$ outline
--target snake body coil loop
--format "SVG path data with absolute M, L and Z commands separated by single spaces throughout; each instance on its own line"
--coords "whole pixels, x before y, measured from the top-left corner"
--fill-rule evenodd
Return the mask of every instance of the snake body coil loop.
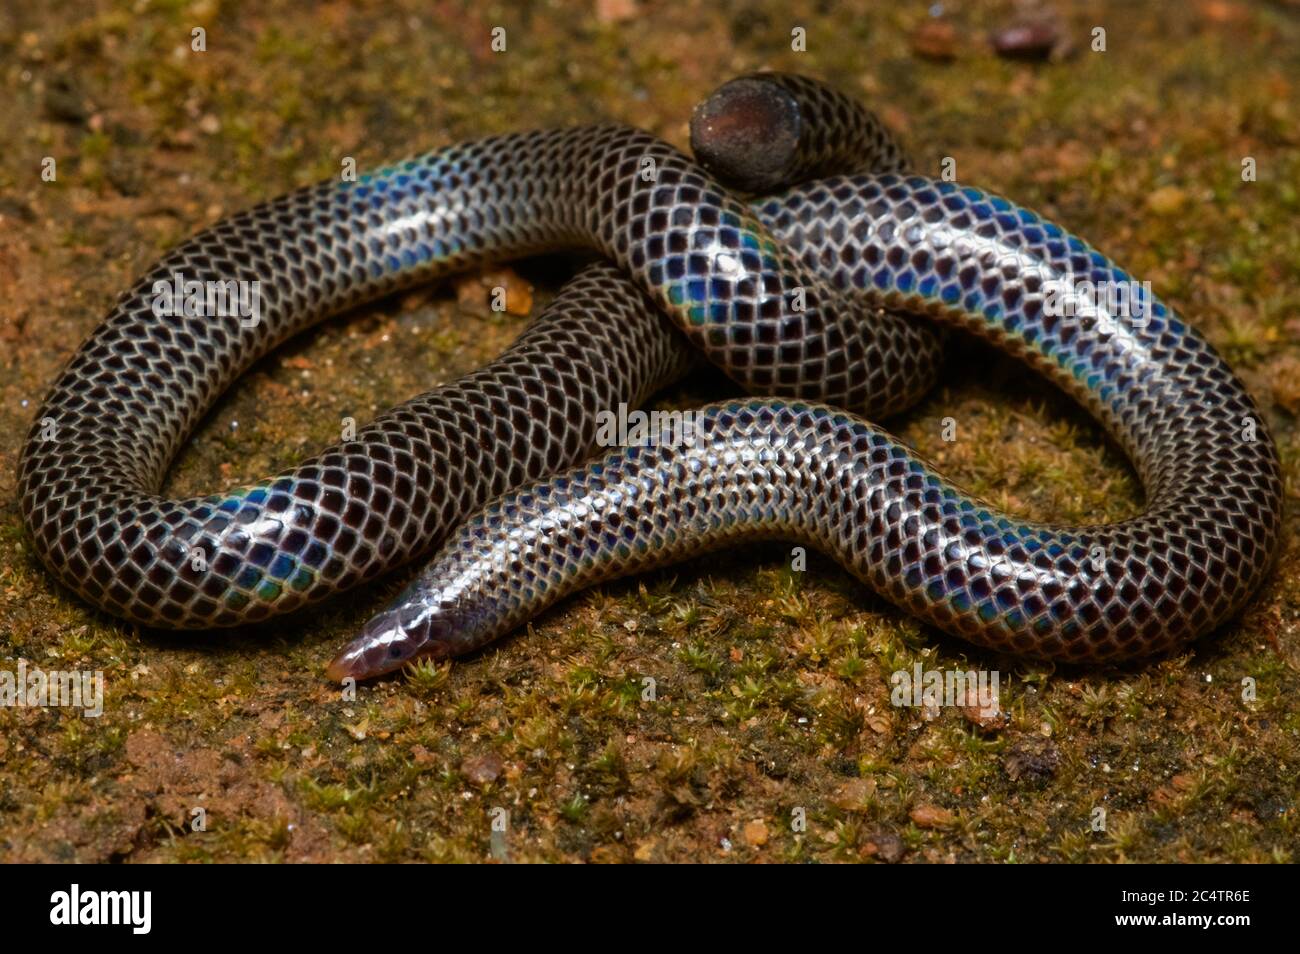
M 741 188 L 760 191 L 795 178 L 870 167 L 876 172 L 809 181 L 746 205 L 678 151 L 634 128 L 599 126 L 502 136 L 451 147 L 350 182 L 307 188 L 224 221 L 178 247 L 143 276 L 72 359 L 39 413 L 19 463 L 20 506 L 42 561 L 67 585 L 108 612 L 151 625 L 184 628 L 237 625 L 288 611 L 374 576 L 445 541 L 438 559 L 331 665 L 332 676 L 374 676 L 420 654 L 447 655 L 481 646 L 576 587 L 752 536 L 791 536 L 819 546 L 900 606 L 986 646 L 1073 660 L 1117 659 L 1158 651 L 1203 633 L 1237 609 L 1261 581 L 1276 545 L 1282 496 L 1277 456 L 1249 396 L 1208 344 L 1153 297 L 1137 295 L 1138 316 L 1044 308 L 1050 283 L 1130 281 L 1129 276 L 1081 241 L 1029 211 L 977 190 L 903 174 L 902 154 L 865 110 L 810 80 L 767 75 L 729 83 L 697 113 L 698 152 Z M 588 266 L 505 355 L 477 373 L 405 403 L 306 463 L 250 487 L 183 501 L 156 496 L 167 463 L 215 399 L 258 357 L 322 317 L 393 290 L 496 259 L 573 246 L 591 248 L 613 263 Z M 876 417 L 908 406 L 935 380 L 940 340 L 918 313 L 986 338 L 1050 376 L 1099 418 L 1134 460 L 1150 498 L 1144 515 L 1110 527 L 1060 528 L 1027 524 L 966 498 L 883 431 L 828 404 Z M 638 402 L 679 374 L 691 360 L 689 343 L 750 391 L 782 397 L 706 407 L 692 435 L 670 434 L 566 472 L 589 452 L 599 411 Z M 255 283 L 263 290 L 260 320 L 155 307 L 176 280 Z M 746 168 L 731 160 L 775 122 Z

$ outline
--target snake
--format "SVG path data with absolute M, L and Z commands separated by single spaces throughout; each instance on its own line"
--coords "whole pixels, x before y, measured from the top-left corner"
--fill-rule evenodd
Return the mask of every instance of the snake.
M 99 609 L 143 625 L 192 630 L 254 623 L 346 590 L 440 546 L 431 564 L 328 665 L 330 678 L 371 678 L 423 657 L 442 658 L 477 650 L 581 587 L 754 538 L 789 538 L 814 545 L 903 609 L 982 646 L 1033 656 L 1091 663 L 1149 655 L 1198 637 L 1234 614 L 1262 582 L 1278 544 L 1282 491 L 1277 453 L 1252 398 L 1207 341 L 1152 295 L 1138 293 L 1139 316 L 1044 308 L 1047 285 L 1066 277 L 1127 284 L 1129 276 L 1086 243 L 1027 209 L 979 189 L 911 174 L 883 125 L 852 99 L 806 77 L 760 73 L 725 85 L 698 110 L 691 131 L 699 164 L 648 133 L 616 123 L 506 134 L 447 147 L 355 178 L 301 189 L 219 222 L 169 252 L 127 291 L 66 366 L 39 410 L 19 460 L 18 500 L 38 557 L 57 579 Z M 479 371 L 399 405 L 308 461 L 248 486 L 180 501 L 157 495 L 170 460 L 215 401 L 255 361 L 312 324 L 387 293 L 503 259 L 574 247 L 597 254 L 509 350 Z M 868 421 L 910 407 L 938 378 L 945 326 L 976 334 L 1044 373 L 1094 415 L 1133 461 L 1149 500 L 1142 516 L 1112 525 L 1068 529 L 1024 522 L 964 495 L 898 439 Z M 699 353 L 753 395 L 693 411 L 689 434 L 675 427 L 589 460 L 600 411 L 638 403 L 685 372 Z M 179 280 L 260 290 L 257 321 L 205 303 L 164 301 Z
M 37 555 L 62 583 L 108 613 L 148 626 L 177 629 L 219 628 L 257 622 L 347 589 L 430 549 L 478 507 L 514 486 L 582 459 L 594 441 L 597 409 L 636 404 L 680 373 L 691 343 L 749 389 L 822 398 L 879 414 L 910 404 L 931 384 L 941 354 L 932 331 L 843 295 L 848 269 L 834 266 L 822 280 L 809 263 L 838 256 L 843 242 L 772 236 L 750 207 L 670 145 L 629 126 L 601 125 L 510 134 L 455 145 L 355 178 L 308 187 L 237 214 L 190 238 L 144 272 L 72 357 L 37 414 L 19 461 L 18 497 Z M 612 264 L 575 278 L 513 347 L 482 371 L 397 406 L 334 447 L 271 478 L 214 495 L 169 501 L 156 493 L 175 452 L 216 400 L 255 360 L 314 323 L 374 298 L 504 258 L 572 248 L 591 250 Z M 895 151 L 874 121 L 861 117 L 844 131 L 861 142 L 864 162 L 897 163 Z M 256 290 L 256 321 L 225 300 L 183 294 L 186 286 Z M 789 78 L 811 97 L 817 87 Z

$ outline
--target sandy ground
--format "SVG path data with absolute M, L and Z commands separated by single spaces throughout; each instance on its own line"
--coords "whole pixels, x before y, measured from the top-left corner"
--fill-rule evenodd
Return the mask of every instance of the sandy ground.
M 102 671 L 106 682 L 102 717 L 56 708 L 0 708 L 0 860 L 300 860 L 1297 861 L 1300 748 L 1300 575 L 1294 537 L 1300 401 L 1300 110 L 1300 6 L 1293 2 L 1053 3 L 1063 37 L 1051 62 L 1015 62 L 994 55 L 988 36 L 1024 12 L 1006 1 L 946 3 L 937 26 L 924 4 L 861 4 L 793 19 L 785 4 L 602 2 L 531 5 L 431 2 L 47 2 L 0 9 L 0 429 L 0 667 Z M 1240 619 L 1183 653 L 1139 667 L 1102 671 L 1052 669 L 973 649 L 906 619 L 824 558 L 792 573 L 786 547 L 759 547 L 600 588 L 569 601 L 481 656 L 369 685 L 348 701 L 321 674 L 334 649 L 402 584 L 402 574 L 262 628 L 200 637 L 144 632 L 98 613 L 52 583 L 33 556 L 13 498 L 16 457 L 44 390 L 121 290 L 166 248 L 235 209 L 334 174 L 349 155 L 364 168 L 458 139 L 531 126 L 614 118 L 638 124 L 684 147 L 691 104 L 728 76 L 762 66 L 817 74 L 875 105 L 932 174 L 951 156 L 961 180 L 1012 196 L 1084 236 L 1145 280 L 1210 337 L 1254 391 L 1283 453 L 1291 511 L 1278 570 Z M 488 315 L 450 285 L 409 294 L 324 326 L 263 360 L 215 410 L 174 467 L 167 493 L 211 492 L 264 476 L 330 443 L 343 416 L 360 419 L 485 362 L 526 325 L 526 316 Z M 1086 416 L 1012 361 L 957 341 L 940 389 L 891 426 L 973 492 L 1026 517 L 1084 523 L 1136 513 L 1141 491 L 1127 463 Z M 890 705 L 889 674 L 916 666 L 1000 671 L 1004 719 L 982 727 L 955 708 L 927 712 Z M 533 315 L 567 275 L 550 263 L 520 270 L 537 285 Z M 666 398 L 684 404 L 731 392 L 705 373 Z M 490 50 L 493 27 L 506 27 L 507 51 Z M 945 417 L 959 422 L 958 441 L 940 439 Z M 806 30 L 806 50 L 791 50 L 793 28 Z M 1244 157 L 1255 159 L 1256 181 L 1242 182 Z

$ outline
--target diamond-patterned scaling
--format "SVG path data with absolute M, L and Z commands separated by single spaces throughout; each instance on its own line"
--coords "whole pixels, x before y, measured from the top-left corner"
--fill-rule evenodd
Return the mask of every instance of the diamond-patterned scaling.
M 791 537 L 824 548 L 885 596 L 943 628 L 989 646 L 1072 660 L 1122 659 L 1159 650 L 1204 632 L 1239 607 L 1264 575 L 1277 544 L 1282 489 L 1276 453 L 1252 400 L 1209 345 L 1151 295 L 1136 296 L 1146 320 L 1046 309 L 1049 289 L 1065 279 L 1126 283 L 1130 277 L 1081 241 L 1031 212 L 975 189 L 894 173 L 826 178 L 744 206 L 686 158 L 644 133 L 620 127 L 587 127 L 504 136 L 452 147 L 354 181 L 301 190 L 220 223 L 171 252 L 128 292 L 72 360 L 39 413 L 19 463 L 20 504 L 41 558 L 67 585 L 108 611 L 155 626 L 228 626 L 291 610 L 373 576 L 446 540 L 439 559 L 334 663 L 333 674 L 375 675 L 419 653 L 445 655 L 483 644 L 578 586 L 756 536 Z M 491 260 L 571 245 L 593 247 L 615 263 L 587 267 L 506 354 L 476 373 L 392 409 L 349 440 L 274 478 L 221 494 L 181 501 L 159 499 L 155 489 L 180 443 L 225 388 L 260 355 L 322 317 L 398 288 Z M 1044 372 L 1095 413 L 1133 458 L 1149 494 L 1147 513 L 1117 525 L 1070 529 L 1022 523 L 963 496 L 881 429 L 811 398 L 875 416 L 907 406 L 935 379 L 939 340 L 922 322 L 897 313 L 922 313 L 985 337 Z M 593 441 L 598 412 L 635 404 L 683 370 L 692 358 L 687 340 L 747 388 L 788 398 L 732 402 L 699 411 L 695 428 L 548 478 L 581 459 Z M 805 79 L 770 78 L 793 102 L 801 133 L 791 169 L 822 174 L 856 154 L 898 171 L 902 156 L 857 106 Z M 261 320 L 250 325 L 232 314 L 157 313 L 154 285 L 176 278 L 258 284 Z
M 638 400 L 684 371 L 692 357 L 664 319 L 651 309 L 610 265 L 591 265 L 565 289 L 563 306 L 553 308 L 496 361 L 453 385 L 429 393 L 390 411 L 345 442 L 284 474 L 252 487 L 185 501 L 165 501 L 143 492 L 133 462 L 141 442 L 127 414 L 120 429 L 107 425 L 96 403 L 81 404 L 77 386 L 68 387 L 61 411 L 53 440 L 33 440 L 24 459 L 24 505 L 36 542 L 52 569 L 82 595 L 115 613 L 160 626 L 229 625 L 287 610 L 378 573 L 425 547 L 490 497 L 579 459 L 595 435 L 595 409 Z M 544 414 L 509 414 L 512 408 L 542 405 Z M 171 457 L 169 449 L 149 455 L 151 460 Z
M 1206 341 L 1103 255 L 1037 214 L 979 190 L 913 176 L 887 174 L 831 177 L 757 203 L 756 214 L 773 232 L 835 272 L 834 286 L 863 290 L 884 307 L 928 315 L 986 338 L 1046 374 L 1097 416 L 1133 458 L 1148 494 L 1146 513 L 1118 524 L 1076 528 L 1024 523 L 965 496 L 884 431 L 842 410 L 784 400 L 730 402 L 703 408 L 690 435 L 667 432 L 649 446 L 624 449 L 501 496 L 463 525 L 394 605 L 373 619 L 329 667 L 332 677 L 377 675 L 420 655 L 447 657 L 480 647 L 580 587 L 753 538 L 789 538 L 821 548 L 894 603 L 954 634 L 997 649 L 1070 661 L 1119 660 L 1161 651 L 1206 632 L 1234 612 L 1259 585 L 1277 548 L 1283 491 L 1276 451 L 1252 398 Z M 1131 291 L 1127 312 L 1086 293 L 1106 283 Z M 743 311 L 739 329 L 764 331 L 762 316 Z M 799 96 L 799 86 L 778 78 L 783 90 Z M 687 256 L 684 281 L 698 274 Z M 818 103 L 800 103 L 805 120 Z M 702 295 L 705 316 L 716 303 Z
M 356 584 L 427 550 L 489 498 L 581 459 L 592 444 L 598 412 L 638 403 L 692 360 L 683 338 L 661 317 L 647 293 L 683 327 L 689 340 L 749 388 L 835 401 L 873 414 L 910 404 L 933 382 L 939 358 L 938 338 L 921 324 L 831 291 L 846 284 L 842 269 L 813 246 L 774 240 L 749 209 L 673 148 L 637 130 L 610 126 L 522 133 L 457 145 L 358 179 L 303 189 L 223 221 L 171 251 L 125 294 L 64 370 L 33 424 L 19 464 L 19 498 L 39 556 L 67 586 L 111 613 L 151 625 L 180 628 L 236 625 L 288 611 Z M 593 266 L 568 285 L 534 326 L 502 357 L 477 373 L 394 408 L 346 442 L 255 486 L 188 500 L 162 500 L 155 492 L 179 445 L 226 387 L 270 348 L 326 316 L 391 291 L 495 259 L 575 245 L 601 250 L 622 267 Z M 248 322 L 232 311 L 159 309 L 156 285 L 185 281 L 243 283 L 260 291 L 260 321 Z

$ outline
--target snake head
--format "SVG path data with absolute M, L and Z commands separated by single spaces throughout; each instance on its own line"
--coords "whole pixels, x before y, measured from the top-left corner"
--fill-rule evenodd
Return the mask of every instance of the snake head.
M 438 590 L 429 588 L 417 579 L 392 605 L 369 620 L 359 634 L 350 641 L 328 666 L 327 677 L 340 682 L 348 678 L 365 680 L 389 673 L 418 658 L 444 659 L 469 650 L 475 642 L 468 614 L 461 611 L 457 600 L 444 600 Z

